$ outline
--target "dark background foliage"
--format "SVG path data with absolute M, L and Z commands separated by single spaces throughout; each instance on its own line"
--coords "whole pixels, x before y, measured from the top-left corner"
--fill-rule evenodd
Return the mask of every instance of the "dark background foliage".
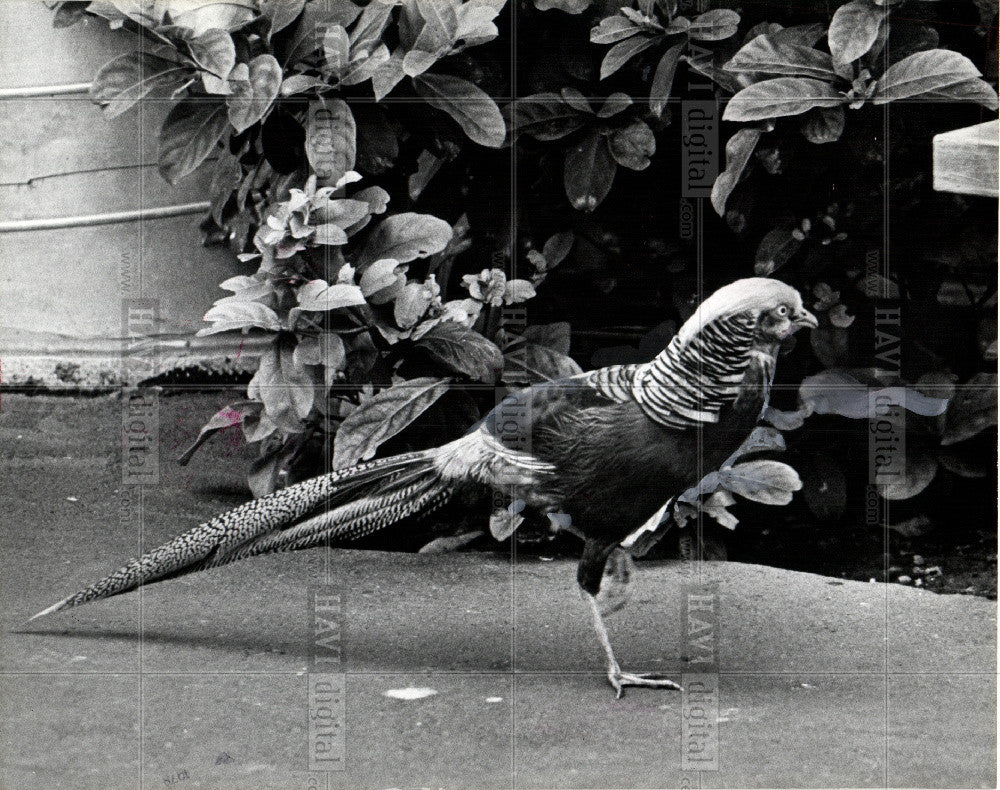
M 712 2 L 710 11 L 674 0 L 509 0 L 498 14 L 494 38 L 436 50 L 430 72 L 400 81 L 382 98 L 369 82 L 338 83 L 329 48 L 285 60 L 306 17 L 293 17 L 278 31 L 275 12 L 246 1 L 247 16 L 228 27 L 239 65 L 274 52 L 284 73 L 311 76 L 317 85 L 296 93 L 276 95 L 258 122 L 221 132 L 215 165 L 223 174 L 212 215 L 203 225 L 208 243 L 229 243 L 237 253 L 274 253 L 257 232 L 294 187 L 301 189 L 318 167 L 309 150 L 311 109 L 323 102 L 346 102 L 357 129 L 347 167 L 363 178 L 334 197 L 377 185 L 389 196 L 389 215 L 410 211 L 452 225 L 451 239 L 408 261 L 399 284 L 415 290 L 432 274 L 442 293 L 424 303 L 415 329 L 369 288 L 349 308 L 314 312 L 310 331 L 288 316 L 306 280 L 342 278 L 344 265 L 371 266 L 359 250 L 378 232 L 376 222 L 341 246 L 303 249 L 280 268 L 253 275 L 274 288 L 261 301 L 275 309 L 275 359 L 297 347 L 310 332 L 342 338 L 347 351 L 325 367 L 297 361 L 284 372 L 304 390 L 317 388 L 312 408 L 262 434 L 259 403 L 236 407 L 213 430 L 238 422 L 261 443 L 261 461 L 250 478 L 256 492 L 324 470 L 333 446 L 359 443 L 360 412 L 380 416 L 370 392 L 449 375 L 453 389 L 409 405 L 411 417 L 374 444 L 380 454 L 429 445 L 462 433 L 512 388 L 535 379 L 512 359 L 519 347 L 542 377 L 655 356 L 706 293 L 741 276 L 774 275 L 798 287 L 821 318 L 821 327 L 783 351 L 772 405 L 791 412 L 800 406 L 800 381 L 828 369 L 848 370 L 862 386 L 905 386 L 952 402 L 939 417 L 906 416 L 906 479 L 893 493 L 871 487 L 869 422 L 827 413 L 784 433 L 788 449 L 780 458 L 798 471 L 804 488 L 785 509 L 739 502 L 740 527 L 732 533 L 705 519 L 708 553 L 862 578 L 886 578 L 951 590 L 995 591 L 997 201 L 933 191 L 931 138 L 996 116 L 997 10 L 994 3 L 857 0 L 851 3 Z M 757 123 L 745 114 L 720 123 L 717 156 L 726 168 L 725 142 L 743 131 L 761 130 L 728 198 L 684 198 L 680 110 L 685 99 L 728 101 L 748 87 L 776 90 L 773 74 L 750 73 L 744 83 L 722 67 L 759 35 L 793 34 L 811 63 L 830 59 L 827 29 L 846 7 L 873 21 L 884 37 L 828 77 L 837 99 Z M 984 77 L 952 82 L 952 93 L 879 101 L 885 66 L 928 52 L 930 76 L 947 73 L 950 53 L 961 53 Z M 419 548 L 430 539 L 485 532 L 478 545 L 492 546 L 484 521 L 463 503 L 420 534 L 397 532 L 380 537 L 374 545 Z M 427 99 L 427 77 L 483 93 L 503 111 L 507 129 L 501 145 L 490 105 L 470 122 Z M 456 336 L 469 351 L 444 356 L 417 336 L 466 295 L 479 305 Z M 405 24 L 430 24 L 431 6 L 412 0 L 395 12 L 376 38 L 390 52 L 417 49 Z M 197 67 L 174 20 L 127 19 L 124 23 L 171 45 L 182 70 Z M 515 534 L 519 544 L 543 551 L 577 550 L 566 538 L 530 521 Z M 572 106 L 578 114 L 536 134 L 525 112 Z M 491 303 L 485 279 L 490 269 L 521 285 Z M 121 86 L 106 76 L 95 81 L 94 100 L 107 106 Z M 58 3 L 57 24 L 71 23 L 90 3 Z M 609 67 L 610 50 L 646 38 L 642 49 Z M 690 529 L 658 550 L 689 552 Z M 674 46 L 676 73 L 663 90 L 662 66 Z M 880 311 L 899 309 L 898 325 L 877 325 Z M 961 102 L 954 85 L 974 85 L 979 95 Z M 187 95 L 226 105 L 194 86 Z M 582 162 L 595 164 L 589 181 L 579 178 Z M 605 42 L 597 30 L 625 31 Z M 264 397 L 264 417 L 276 416 Z M 803 131 L 815 120 L 821 133 Z M 381 431 L 375 419 L 362 430 Z

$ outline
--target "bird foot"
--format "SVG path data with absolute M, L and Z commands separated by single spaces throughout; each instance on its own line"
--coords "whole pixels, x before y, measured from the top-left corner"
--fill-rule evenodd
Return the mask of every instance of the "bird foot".
M 667 678 L 665 674 L 656 672 L 640 673 L 623 672 L 618 668 L 611 668 L 607 676 L 610 683 L 616 690 L 616 698 L 620 699 L 624 695 L 624 687 L 631 686 L 683 691 L 682 686 Z

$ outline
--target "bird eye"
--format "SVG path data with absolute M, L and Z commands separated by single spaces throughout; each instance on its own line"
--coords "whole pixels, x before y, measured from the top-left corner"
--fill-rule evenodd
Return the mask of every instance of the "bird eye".
M 787 315 L 789 311 L 789 309 L 786 305 L 782 304 L 777 307 L 775 312 L 779 316 L 783 317 Z

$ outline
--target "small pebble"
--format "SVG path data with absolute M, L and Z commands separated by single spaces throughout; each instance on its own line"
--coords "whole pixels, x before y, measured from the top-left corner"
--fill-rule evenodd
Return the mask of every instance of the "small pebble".
M 922 555 L 915 554 L 912 559 L 914 565 L 920 566 L 924 564 L 924 559 Z
M 901 584 L 907 584 L 911 583 L 912 579 L 910 576 L 904 574 L 897 577 L 897 581 Z
M 920 587 L 923 585 L 923 579 L 919 578 L 917 578 L 914 583 L 915 586 Z
M 73 502 L 78 502 L 78 498 L 73 496 L 68 496 L 70 497 L 66 497 L 66 501 Z
M 485 700 L 486 703 L 493 704 L 502 702 L 504 698 L 497 696 L 492 697 L 487 697 Z

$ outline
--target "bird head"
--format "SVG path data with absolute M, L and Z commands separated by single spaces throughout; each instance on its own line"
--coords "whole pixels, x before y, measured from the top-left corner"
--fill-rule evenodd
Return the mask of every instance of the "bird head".
M 779 343 L 801 327 L 817 328 L 817 318 L 804 308 L 801 296 L 797 290 L 778 280 L 767 278 L 747 278 L 736 281 L 717 290 L 704 301 L 680 330 L 681 341 L 686 342 L 708 324 L 717 319 L 749 312 L 756 320 L 754 341 L 764 345 Z

